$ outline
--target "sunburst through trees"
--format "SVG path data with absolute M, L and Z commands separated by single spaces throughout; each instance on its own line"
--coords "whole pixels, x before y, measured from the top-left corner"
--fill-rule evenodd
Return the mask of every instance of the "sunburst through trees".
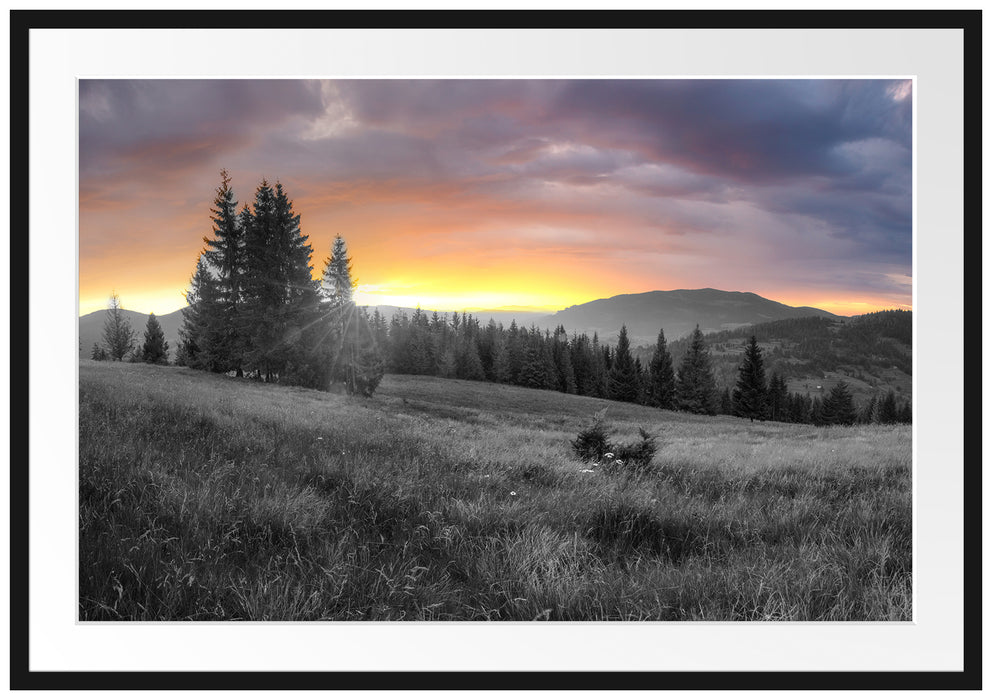
M 371 396 L 383 374 L 383 362 L 368 314 L 355 306 L 352 297 L 355 282 L 351 276 L 351 263 L 343 238 L 337 236 L 320 284 L 313 279 L 312 248 L 300 225 L 300 218 L 280 181 L 273 186 L 264 178 L 257 188 L 251 209 L 246 203 L 239 213 L 228 173 L 223 171 L 212 209 L 213 237 L 207 237 L 188 290 L 178 362 L 194 368 L 328 390 L 335 384 L 343 385 L 349 392 Z

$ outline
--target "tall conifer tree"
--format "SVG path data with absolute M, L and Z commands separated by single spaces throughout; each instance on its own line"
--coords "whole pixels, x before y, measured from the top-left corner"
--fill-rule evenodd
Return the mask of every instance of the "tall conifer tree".
M 612 358 L 612 364 L 607 377 L 607 397 L 612 400 L 631 402 L 637 402 L 639 397 L 639 383 L 634 361 L 631 355 L 626 326 L 622 325 L 617 346 Z
M 183 324 L 180 330 L 180 346 L 177 352 L 177 364 L 182 364 L 192 368 L 218 372 L 223 370 L 223 363 L 216 353 L 216 349 L 221 345 L 220 338 L 223 331 L 220 325 L 220 310 L 222 305 L 216 279 L 210 270 L 205 256 L 201 253 L 198 257 L 196 269 L 186 292 L 187 307 L 182 310 Z
M 675 406 L 675 378 L 672 359 L 668 350 L 663 328 L 659 332 L 657 342 L 648 369 L 648 384 L 646 393 L 649 406 L 672 410 Z
M 827 425 L 851 425 L 855 423 L 857 417 L 857 413 L 853 403 L 853 398 L 845 381 L 839 381 L 823 399 L 820 414 L 820 423 Z
M 743 361 L 739 368 L 739 376 L 733 394 L 733 402 L 736 415 L 750 419 L 753 423 L 755 419 L 763 420 L 766 418 L 768 410 L 767 393 L 763 360 L 760 347 L 757 343 L 756 336 L 752 335 L 745 349 Z
M 241 297 L 241 279 L 243 268 L 245 226 L 240 222 L 229 173 L 221 169 L 221 184 L 217 189 L 212 209 L 213 237 L 204 237 L 205 248 L 203 254 L 216 276 L 218 304 L 216 322 L 221 331 L 217 335 L 218 346 L 211 349 L 217 364 L 223 370 L 236 369 L 240 376 L 242 361 L 241 354 L 244 343 L 240 333 L 241 321 L 239 316 Z
M 103 336 L 104 342 L 109 358 L 116 361 L 122 361 L 134 346 L 135 334 L 124 312 L 118 295 L 115 290 L 111 296 L 104 323 Z
M 142 347 L 141 356 L 142 360 L 147 363 L 158 364 L 167 364 L 168 360 L 168 343 L 165 339 L 164 333 L 159 322 L 154 313 L 150 313 L 144 334 L 144 342 Z
M 676 405 L 681 410 L 695 413 L 715 415 L 717 407 L 716 385 L 703 335 L 697 325 L 691 336 L 690 345 L 680 364 L 676 384 Z

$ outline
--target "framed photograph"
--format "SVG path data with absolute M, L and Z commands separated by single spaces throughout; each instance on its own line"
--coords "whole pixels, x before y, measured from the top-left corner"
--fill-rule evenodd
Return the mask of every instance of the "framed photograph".
M 11 12 L 11 190 L 11 254 L 28 279 L 12 274 L 12 366 L 28 368 L 12 385 L 12 445 L 29 459 L 11 465 L 11 682 L 13 688 L 246 689 L 979 689 L 980 589 L 980 468 L 979 387 L 964 376 L 980 374 L 980 160 L 981 12 L 343 11 Z

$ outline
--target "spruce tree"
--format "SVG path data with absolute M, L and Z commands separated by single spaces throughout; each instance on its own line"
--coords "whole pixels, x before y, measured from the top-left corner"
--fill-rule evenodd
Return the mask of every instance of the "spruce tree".
M 108 355 L 106 350 L 101 346 L 97 343 L 94 343 L 91 353 L 91 359 L 98 361 L 104 361 L 108 359 Z
M 353 295 L 357 285 L 357 280 L 352 277 L 352 260 L 348 253 L 346 243 L 340 234 L 336 236 L 333 242 L 330 256 L 325 259 L 320 288 L 323 299 L 331 304 L 335 308 L 341 308 L 353 301 Z
M 495 340 L 492 353 L 493 361 L 493 380 L 499 383 L 506 384 L 512 383 L 512 369 L 510 363 L 510 355 L 505 337 L 505 334 L 500 334 Z
M 912 424 L 913 420 L 912 405 L 910 401 L 906 401 L 898 413 L 898 422 L 906 424 Z
M 733 394 L 733 401 L 736 416 L 748 418 L 752 423 L 755 419 L 764 420 L 767 414 L 767 391 L 762 354 L 756 340 L 756 336 L 752 335 L 745 349 L 743 361 L 739 368 L 739 376 Z
M 522 386 L 540 389 L 555 389 L 555 376 L 554 367 L 550 357 L 546 350 L 539 334 L 528 333 L 525 340 L 526 346 L 524 351 L 521 369 L 518 376 L 517 383 Z
M 177 353 L 177 364 L 183 364 L 191 368 L 218 372 L 222 371 L 223 363 L 216 350 L 222 345 L 221 338 L 223 331 L 220 318 L 221 303 L 216 280 L 209 268 L 205 257 L 202 253 L 198 258 L 196 269 L 186 292 L 187 307 L 182 310 L 183 324 L 180 330 L 180 346 Z
M 576 394 L 577 390 L 576 378 L 566 332 L 563 326 L 559 325 L 555 330 L 551 346 L 557 381 L 557 389 L 564 393 Z
M 679 410 L 695 413 L 713 415 L 716 411 L 716 385 L 704 339 L 697 325 L 691 336 L 689 347 L 681 362 L 676 382 L 676 404 Z
M 594 331 L 590 350 L 592 363 L 591 368 L 591 374 L 590 391 L 588 395 L 598 397 L 605 397 L 607 390 L 607 376 L 608 368 L 606 358 L 608 347 L 604 348 L 599 344 L 598 333 Z
M 256 191 L 251 225 L 245 236 L 243 286 L 246 351 L 245 360 L 257 370 L 260 376 L 270 381 L 284 374 L 287 382 L 313 385 L 319 381 L 325 359 L 319 341 L 323 330 L 318 328 L 317 285 L 313 282 L 311 261 L 312 249 L 300 227 L 300 216 L 294 212 L 292 202 L 279 182 L 273 189 L 264 178 Z
M 133 349 L 135 338 L 135 333 L 123 311 L 118 294 L 114 291 L 111 296 L 104 323 L 103 340 L 110 360 L 123 361 L 124 357 Z
M 281 315 L 280 311 L 285 302 L 286 293 L 282 270 L 284 260 L 276 229 L 274 191 L 264 178 L 256 189 L 250 226 L 245 234 L 244 272 L 242 282 L 244 296 L 243 307 L 245 350 L 245 362 L 256 372 L 261 379 L 270 380 L 278 367 L 278 346 L 282 340 Z
M 675 405 L 675 377 L 671 355 L 668 350 L 663 328 L 659 332 L 653 355 L 648 367 L 648 384 L 646 393 L 648 404 L 655 407 L 665 409 L 673 409 Z
M 811 397 L 807 413 L 809 422 L 816 425 L 822 425 L 827 424 L 823 414 L 823 402 L 819 396 Z
M 240 332 L 241 325 L 240 312 L 245 234 L 250 225 L 250 215 L 243 211 L 239 218 L 229 175 L 226 170 L 221 170 L 221 184 L 217 190 L 211 211 L 213 226 L 213 238 L 204 237 L 205 248 L 203 254 L 217 280 L 217 324 L 220 330 L 216 338 L 217 346 L 211 349 L 220 372 L 235 368 L 242 375 L 242 352 L 244 341 Z
M 768 416 L 771 420 L 782 421 L 788 420 L 789 397 L 787 385 L 783 377 L 774 371 L 769 382 L 768 397 Z
M 164 333 L 159 322 L 154 313 L 150 313 L 144 334 L 144 341 L 141 352 L 141 357 L 144 362 L 155 364 L 168 364 L 168 343 L 165 339 Z
M 508 375 L 508 382 L 514 384 L 520 384 L 526 349 L 526 331 L 521 331 L 513 318 L 509 327 L 506 337 L 506 372 Z
M 826 425 L 853 425 L 857 417 L 857 413 L 853 403 L 853 398 L 845 382 L 839 381 L 824 399 L 822 405 L 820 417 L 821 422 Z
M 580 395 L 590 395 L 592 382 L 592 362 L 589 339 L 585 334 L 573 333 L 572 339 L 569 344 L 569 349 L 576 387 L 576 392 Z
M 485 373 L 474 337 L 469 336 L 463 339 L 456 354 L 456 376 L 461 379 L 481 381 L 485 380 Z
M 877 408 L 877 399 L 876 395 L 872 395 L 868 401 L 863 405 L 858 415 L 858 423 L 865 424 L 870 424 L 874 422 Z
M 607 398 L 617 401 L 637 402 L 639 397 L 639 384 L 635 364 L 631 355 L 626 326 L 622 325 L 616 349 L 612 356 L 612 363 L 607 378 Z
M 878 405 L 876 417 L 876 421 L 881 424 L 892 424 L 898 422 L 898 413 L 894 391 L 889 390 Z

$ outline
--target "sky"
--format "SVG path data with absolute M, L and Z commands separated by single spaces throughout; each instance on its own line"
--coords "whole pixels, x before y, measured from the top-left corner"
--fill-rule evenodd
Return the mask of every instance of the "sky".
M 79 82 L 79 313 L 104 309 L 113 290 L 127 309 L 162 315 L 184 306 L 186 290 L 205 236 L 212 235 L 210 212 L 222 169 L 228 169 L 238 203 L 252 202 L 261 179 L 282 182 L 313 248 L 314 276 L 319 277 L 335 234 L 345 238 L 358 282 L 357 302 L 453 311 L 488 309 L 553 310 L 619 294 L 706 287 L 750 292 L 791 305 L 810 305 L 843 315 L 912 305 L 912 83 L 905 80 L 642 80 L 100 80 Z

